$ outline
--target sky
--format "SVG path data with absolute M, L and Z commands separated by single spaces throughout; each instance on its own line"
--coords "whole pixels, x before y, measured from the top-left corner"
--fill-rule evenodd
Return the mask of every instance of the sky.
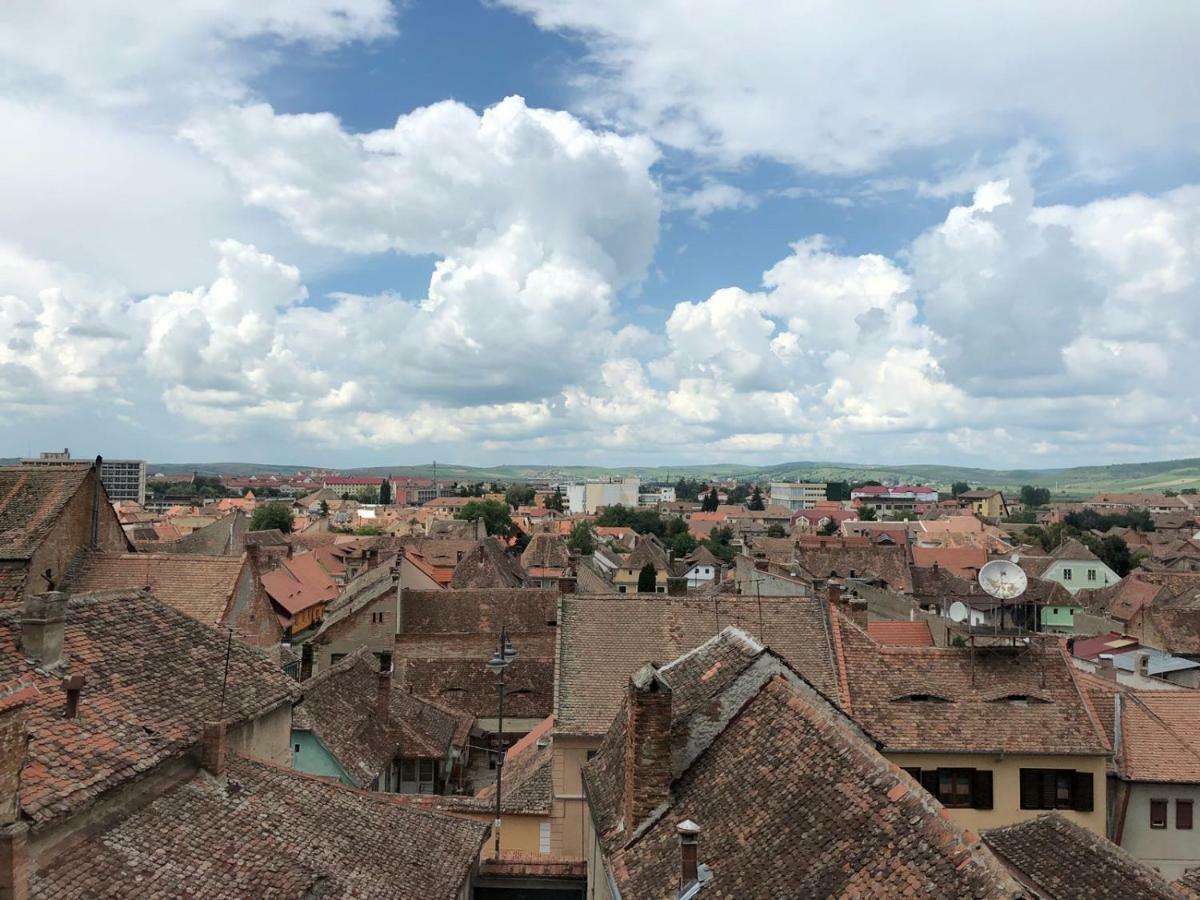
M 163 462 L 246 461 L 345 467 L 411 463 L 636 465 L 811 460 L 1036 468 L 1200 456 L 1200 412 L 1192 353 L 1200 336 L 1200 57 L 1192 48 L 1200 7 L 1187 0 L 825 2 L 573 0 L 187 0 L 165 5 L 132 0 L 8 0 L 0 17 L 0 457 L 62 448 Z

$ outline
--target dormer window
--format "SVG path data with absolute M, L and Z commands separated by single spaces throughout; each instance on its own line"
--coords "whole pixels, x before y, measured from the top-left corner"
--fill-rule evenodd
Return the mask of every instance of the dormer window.
M 926 693 L 913 693 L 901 695 L 891 699 L 894 702 L 933 703 L 952 703 L 950 699 L 938 695 Z
M 1027 706 L 1031 704 L 1047 704 L 1052 702 L 1049 698 L 1041 695 L 1015 692 L 1000 692 L 984 698 L 988 702 L 1005 702 L 1015 706 Z

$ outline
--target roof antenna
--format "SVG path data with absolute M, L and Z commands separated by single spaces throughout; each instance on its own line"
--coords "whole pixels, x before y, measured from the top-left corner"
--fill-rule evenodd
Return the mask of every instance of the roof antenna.
M 218 721 L 223 722 L 225 717 L 225 707 L 227 687 L 233 634 L 233 628 L 229 627 L 224 669 L 222 684 L 220 704 L 220 710 Z

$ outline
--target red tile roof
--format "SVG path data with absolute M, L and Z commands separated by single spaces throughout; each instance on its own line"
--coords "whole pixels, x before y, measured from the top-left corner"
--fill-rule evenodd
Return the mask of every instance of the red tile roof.
M 70 588 L 77 592 L 89 592 L 128 589 L 144 589 L 161 601 L 196 620 L 212 626 L 222 624 L 237 584 L 247 565 L 245 556 L 208 556 L 185 554 L 136 553 L 132 554 L 87 554 L 81 561 L 82 569 L 71 579 Z
M 487 833 L 486 824 L 411 807 L 394 795 L 356 790 L 290 769 L 235 756 L 229 760 L 226 779 L 217 780 L 201 772 L 106 829 L 69 848 L 30 880 L 33 900 L 91 900 L 95 898 L 207 897 L 216 898 L 346 898 L 387 897 L 399 900 L 457 900 L 478 858 Z
M 83 484 L 92 470 L 90 466 L 84 465 L 49 468 L 14 466 L 0 468 L 0 560 L 20 560 L 29 559 L 53 527 L 66 505 Z
M 922 647 L 933 647 L 934 643 L 930 627 L 925 620 L 911 622 L 901 621 L 872 621 L 868 623 L 868 635 L 880 644 L 902 645 Z
M 1121 709 L 1121 740 L 1120 769 L 1123 777 L 1136 781 L 1200 784 L 1200 690 L 1174 691 L 1124 691 Z
M 328 603 L 338 596 L 339 591 L 329 574 L 323 569 L 315 556 L 309 553 L 282 560 L 279 568 L 264 574 L 261 579 L 264 588 L 271 599 L 290 614 L 294 615 L 321 603 Z
M 974 579 L 979 571 L 988 561 L 989 557 L 986 549 L 982 547 L 924 547 L 913 545 L 912 552 L 915 565 L 923 567 L 931 567 L 935 564 L 961 577 Z

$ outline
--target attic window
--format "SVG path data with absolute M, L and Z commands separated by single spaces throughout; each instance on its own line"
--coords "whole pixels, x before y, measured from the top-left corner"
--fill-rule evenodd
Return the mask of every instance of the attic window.
M 1018 706 L 1027 706 L 1031 704 L 1048 704 L 1052 702 L 1050 698 L 1042 695 L 1009 691 L 1000 691 L 984 697 L 986 702 L 1006 702 Z
M 892 702 L 943 703 L 952 703 L 950 699 L 937 695 L 925 693 L 913 693 L 902 695 L 892 698 Z

